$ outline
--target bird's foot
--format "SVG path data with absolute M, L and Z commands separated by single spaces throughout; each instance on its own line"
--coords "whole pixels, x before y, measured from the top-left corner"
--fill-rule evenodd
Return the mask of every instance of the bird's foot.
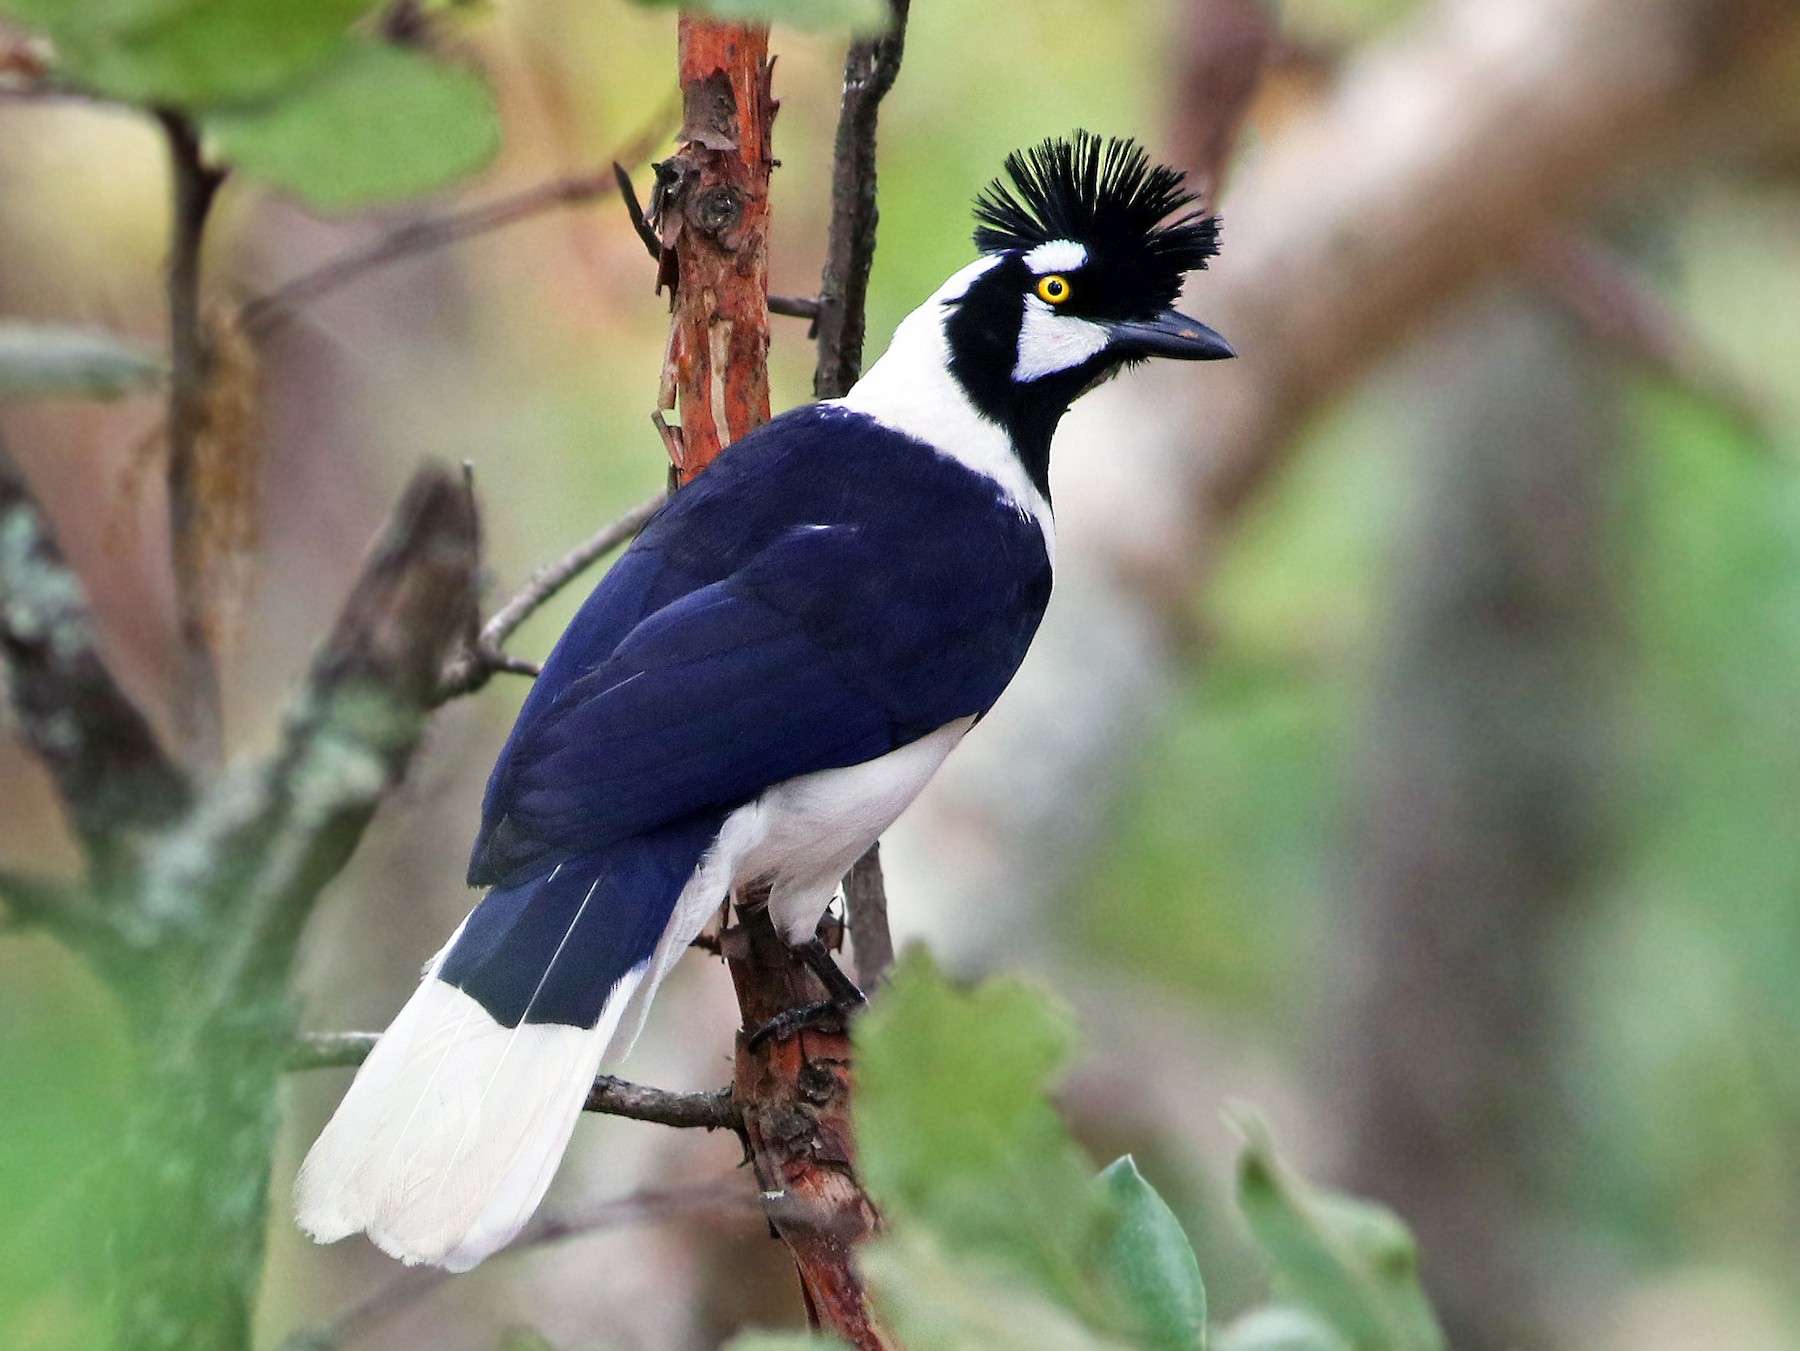
M 793 945 L 793 950 L 821 981 L 829 996 L 826 1000 L 784 1011 L 748 1034 L 747 1045 L 754 1050 L 772 1040 L 788 1037 L 808 1027 L 840 1033 L 847 1030 L 851 1016 L 867 1004 L 867 999 L 856 985 L 836 964 L 822 942 L 816 937 L 807 942 Z
M 816 936 L 809 941 L 794 945 L 792 949 L 818 978 L 826 990 L 832 1003 L 847 1013 L 866 1005 L 867 999 L 859 987 L 836 963 L 822 941 Z
M 746 1043 L 751 1050 L 756 1050 L 771 1041 L 788 1038 L 803 1030 L 811 1028 L 838 1033 L 844 1032 L 848 1025 L 848 1010 L 835 1001 L 828 1000 L 786 1010 L 747 1034 Z

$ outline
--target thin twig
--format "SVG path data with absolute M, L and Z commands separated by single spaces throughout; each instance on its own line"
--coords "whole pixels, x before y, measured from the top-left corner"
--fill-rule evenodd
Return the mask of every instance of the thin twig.
M 481 687 L 495 673 L 506 672 L 536 676 L 538 665 L 507 654 L 501 645 L 534 613 L 594 563 L 636 535 L 666 499 L 663 493 L 644 501 L 557 560 L 538 568 L 527 582 L 482 627 L 472 650 L 461 651 L 445 668 L 436 698 L 438 704 Z
M 662 243 L 656 231 L 648 221 L 628 172 L 624 165 L 614 161 L 612 168 L 623 205 L 634 231 L 649 253 L 652 260 L 660 264 L 662 260 Z
M 742 1133 L 742 1120 L 733 1102 L 730 1088 L 701 1092 L 682 1093 L 648 1087 L 603 1075 L 597 1077 L 584 1106 L 584 1110 L 679 1128 L 728 1129 Z
M 843 94 L 834 148 L 831 226 L 819 293 L 816 332 L 818 355 L 813 392 L 820 398 L 836 398 L 846 393 L 861 371 L 867 287 L 875 249 L 877 220 L 876 135 L 880 103 L 894 83 L 902 61 L 910 0 L 890 0 L 893 22 L 887 33 L 855 42 L 847 53 Z
M 728 1088 L 707 1092 L 678 1092 L 639 1085 L 604 1074 L 596 1078 L 583 1110 L 680 1128 L 741 1130 L 741 1123 Z M 378 1034 L 366 1032 L 300 1033 L 292 1046 L 286 1068 L 293 1071 L 360 1065 L 378 1040 Z
M 297 1034 L 288 1055 L 285 1067 L 290 1073 L 329 1068 L 354 1067 L 360 1065 L 371 1052 L 379 1037 L 379 1033 L 349 1031 L 345 1032 L 305 1032 Z
M 207 416 L 208 392 L 213 376 L 213 355 L 204 330 L 200 299 L 202 255 L 206 222 L 226 173 L 205 163 L 196 126 L 184 113 L 164 109 L 158 113 L 170 151 L 173 209 L 167 284 L 171 361 L 167 422 L 167 479 L 170 539 L 182 660 L 176 710 L 185 749 L 196 765 L 216 767 L 223 755 L 222 703 L 206 608 L 206 549 L 203 541 L 199 454 Z
M 860 376 L 866 324 L 866 301 L 877 238 L 877 134 L 880 103 L 893 86 L 902 62 L 910 0 L 891 0 L 893 23 L 887 34 L 854 42 L 846 56 L 844 88 L 834 146 L 831 225 L 812 332 L 819 345 L 813 390 L 818 398 L 843 396 Z M 859 980 L 870 990 L 883 982 L 894 955 L 877 844 L 872 847 L 845 878 L 846 917 L 854 939 Z
M 858 984 L 869 994 L 885 983 L 895 956 L 889 921 L 884 875 L 877 841 L 858 861 L 844 879 L 845 914 L 853 945 Z
M 561 177 L 468 209 L 410 222 L 395 229 L 366 246 L 329 261 L 244 305 L 241 323 L 251 337 L 266 337 L 312 302 L 379 267 L 508 226 L 556 208 L 586 204 L 598 200 L 615 189 L 610 170 Z
M 768 307 L 771 314 L 810 320 L 816 323 L 821 316 L 821 303 L 817 298 L 798 297 L 770 294 L 767 299 Z
M 596 561 L 636 535 L 665 501 L 665 494 L 660 493 L 641 503 L 554 562 L 538 568 L 527 584 L 493 615 L 481 631 L 481 642 L 497 647 L 539 608 Z
M 670 1219 L 689 1214 L 724 1210 L 754 1212 L 759 1204 L 757 1196 L 734 1178 L 709 1185 L 667 1190 L 647 1190 L 597 1203 L 563 1216 L 540 1216 L 497 1256 L 503 1258 L 522 1256 L 535 1248 L 634 1223 Z M 417 1304 L 452 1278 L 453 1273 L 437 1268 L 411 1269 L 362 1302 L 322 1324 L 296 1332 L 280 1345 L 278 1351 L 335 1351 Z
M 414 221 L 394 229 L 368 245 L 331 260 L 244 304 L 240 322 L 245 332 L 254 338 L 266 338 L 312 302 L 380 267 L 524 221 L 553 209 L 590 204 L 617 190 L 616 162 L 611 168 L 560 177 L 467 209 Z M 662 124 L 640 134 L 621 154 L 619 159 L 638 163 L 669 134 Z

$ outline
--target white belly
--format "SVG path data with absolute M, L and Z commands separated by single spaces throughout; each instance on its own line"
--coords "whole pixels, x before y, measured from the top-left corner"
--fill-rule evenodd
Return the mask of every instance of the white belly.
M 975 720 L 965 717 L 888 754 L 862 764 L 800 776 L 767 789 L 758 800 L 734 813 L 721 832 L 721 845 L 734 854 L 733 888 L 763 883 L 770 887 L 770 914 L 789 943 L 810 939 L 845 873 L 913 801 Z
M 844 874 L 912 802 L 975 720 L 970 716 L 953 722 L 906 746 L 863 764 L 800 776 L 769 788 L 756 800 L 732 813 L 681 893 L 665 931 L 604 1058 L 610 1063 L 626 1055 L 641 1028 L 650 1002 L 665 976 L 733 889 L 761 883 L 770 886 L 770 914 L 786 941 L 794 944 L 812 937 Z

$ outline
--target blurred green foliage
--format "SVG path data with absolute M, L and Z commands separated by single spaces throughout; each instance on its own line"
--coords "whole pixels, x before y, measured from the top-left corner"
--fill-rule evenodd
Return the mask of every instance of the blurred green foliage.
M 334 61 L 347 27 L 372 9 L 372 0 L 320 0 L 273 6 L 254 0 L 63 0 L 36 15 L 56 41 L 58 66 L 73 83 L 123 103 L 202 110 L 275 98 Z
M 117 1153 L 116 1124 L 124 1103 L 129 1066 L 125 1035 L 111 998 L 82 964 L 48 939 L 14 941 L 0 989 L 0 1221 L 0 1345 L 21 1348 L 77 1348 L 102 1344 L 104 1298 L 93 1240 L 106 1229 L 108 1189 L 117 1183 L 109 1168 Z
M 273 4 L 256 0 L 0 0 L 0 8 L 53 38 L 57 75 L 72 86 L 123 104 L 183 112 L 198 118 L 213 149 L 236 168 L 321 208 L 336 209 L 406 197 L 453 182 L 489 161 L 500 145 L 498 114 L 484 80 L 415 52 L 379 45 L 348 31 L 376 8 L 376 0 L 318 0 Z
M 1239 1201 L 1253 1233 L 1271 1260 L 1278 1297 L 1311 1313 L 1359 1351 L 1442 1351 L 1445 1342 L 1419 1284 L 1419 1255 L 1411 1235 L 1389 1210 L 1352 1198 L 1311 1192 L 1277 1160 L 1265 1130 L 1255 1123 L 1245 1123 L 1248 1141 L 1238 1165 Z
M 857 1129 L 864 1181 L 889 1214 L 923 1220 L 947 1248 L 1004 1265 L 1067 1305 L 1080 1308 L 1091 1300 L 1087 1272 L 1094 1260 L 1102 1215 L 1093 1202 L 1091 1172 L 1045 1097 L 1047 1083 L 1073 1050 L 1073 1031 L 1066 1015 L 1021 983 L 995 980 L 963 995 L 948 988 L 921 949 L 914 949 L 896 967 L 892 989 L 858 1027 Z
M 1146 1346 L 1156 1351 L 1179 1351 L 1204 1345 L 1207 1320 L 1206 1292 L 1195 1255 L 1172 1209 L 1145 1179 L 1130 1156 L 1121 1157 L 1101 1172 L 1100 1181 L 1115 1209 L 1116 1219 L 1105 1245 L 1104 1260 L 1123 1299 L 1136 1318 Z
M 489 159 L 499 145 L 499 129 L 486 84 L 476 75 L 385 44 L 352 40 L 327 69 L 266 107 L 219 111 L 206 123 L 221 157 L 236 168 L 266 182 L 278 184 L 316 206 L 333 210 L 422 193 L 452 181 Z
M 1800 1301 L 1787 1256 L 1800 1244 L 1800 940 L 1800 495 L 1800 246 L 1794 195 L 1714 185 L 1698 196 L 1668 241 L 1656 279 L 1694 335 L 1757 395 L 1762 431 L 1686 393 L 1641 381 L 1629 390 L 1631 442 L 1619 475 L 1612 555 L 1624 602 L 1614 687 L 1623 744 L 1607 792 L 1610 843 L 1592 903 L 1568 938 L 1560 984 L 1561 1065 L 1576 1136 L 1544 1142 L 1561 1187 L 1561 1218 L 1654 1281 L 1657 1270 L 1721 1268 L 1751 1273 L 1800 1330 Z M 1349 853 L 1369 673 L 1388 637 L 1393 541 L 1420 504 L 1406 467 L 1431 452 L 1409 386 L 1386 379 L 1364 389 L 1309 434 L 1303 454 L 1237 534 L 1208 594 L 1194 602 L 1209 643 L 1147 747 L 1115 829 L 1063 920 L 1066 946 L 1194 1001 L 1284 1057 L 1310 1053 L 1319 1033 L 1309 993 L 1334 966 L 1336 900 L 1351 880 Z

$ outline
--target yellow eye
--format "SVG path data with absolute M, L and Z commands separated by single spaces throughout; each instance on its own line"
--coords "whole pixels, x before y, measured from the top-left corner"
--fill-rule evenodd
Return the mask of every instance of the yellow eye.
M 1042 278 L 1037 285 L 1037 294 L 1045 301 L 1053 305 L 1062 303 L 1068 298 L 1071 288 L 1066 278 L 1060 275 L 1052 274 Z

